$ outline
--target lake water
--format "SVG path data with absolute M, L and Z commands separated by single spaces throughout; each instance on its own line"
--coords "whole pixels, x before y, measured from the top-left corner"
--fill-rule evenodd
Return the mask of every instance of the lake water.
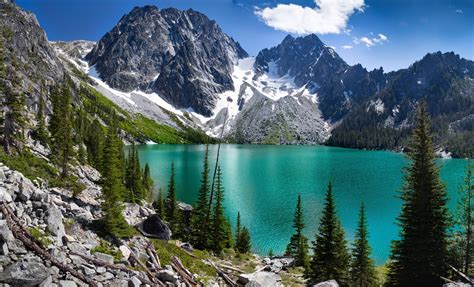
M 373 256 L 377 264 L 383 264 L 388 258 L 391 240 L 397 237 L 396 218 L 400 211 L 401 201 L 396 197 L 402 185 L 402 169 L 407 163 L 407 159 L 401 154 L 384 151 L 366 151 L 319 146 L 270 146 L 248 145 L 222 145 L 220 163 L 222 170 L 225 189 L 225 210 L 234 228 L 237 211 L 241 213 L 242 224 L 248 227 L 251 233 L 253 251 L 264 256 L 271 248 L 275 254 L 283 253 L 293 231 L 292 225 L 293 215 L 298 193 L 301 194 L 306 224 L 305 233 L 311 242 L 314 238 L 323 206 L 326 187 L 329 180 L 333 182 L 333 189 L 338 213 L 346 233 L 347 240 L 351 243 L 355 231 L 360 203 L 365 203 Z M 169 178 L 171 161 L 175 164 L 178 199 L 191 204 L 196 200 L 201 175 L 205 146 L 201 145 L 143 145 L 138 147 L 141 164 L 149 163 L 156 187 L 166 191 Z M 457 201 L 458 189 L 463 177 L 465 161 L 458 159 L 440 159 L 441 176 L 447 187 L 450 198 L 450 207 L 454 208 Z M 210 146 L 210 165 L 214 168 L 217 146 Z

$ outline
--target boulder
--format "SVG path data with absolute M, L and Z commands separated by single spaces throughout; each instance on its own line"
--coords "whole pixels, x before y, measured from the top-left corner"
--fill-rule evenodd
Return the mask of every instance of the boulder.
M 281 281 L 281 276 L 272 272 L 260 271 L 250 274 L 243 274 L 239 275 L 238 282 L 239 283 L 247 287 L 254 287 L 275 286 L 282 286 Z
M 134 276 L 130 278 L 128 286 L 131 287 L 140 287 L 141 285 L 141 281 L 135 276 Z
M 58 207 L 52 206 L 47 210 L 47 219 L 46 217 L 47 230 L 57 237 L 57 242 L 61 244 L 62 244 L 62 239 L 65 234 L 65 229 L 63 223 L 63 217 L 61 212 Z
M 97 252 L 94 254 L 97 259 L 103 261 L 108 264 L 113 264 L 114 262 L 114 257 L 108 254 L 103 253 L 99 252 Z
M 159 271 L 158 271 L 156 275 L 158 279 L 159 279 L 164 282 L 169 282 L 173 284 L 173 285 L 177 285 L 178 283 L 178 276 L 173 272 L 169 270 L 164 269 Z
M 58 287 L 75 287 L 77 286 L 76 282 L 75 282 L 71 280 L 60 280 L 58 285 L 60 286 Z
M 4 187 L 0 187 L 0 203 L 6 202 L 4 203 L 9 203 L 13 201 L 12 197 L 7 191 Z
M 327 281 L 318 283 L 312 287 L 339 287 L 339 283 L 338 285 L 337 281 L 333 280 L 331 280 Z
M 22 181 L 20 183 L 20 192 L 18 195 L 18 197 L 20 200 L 25 202 L 29 200 L 33 194 L 35 190 L 36 189 L 34 185 L 29 179 L 23 178 L 22 177 Z
M 14 237 L 12 233 L 7 224 L 6 220 L 0 220 L 0 241 L 2 241 L 6 242 L 14 240 Z
M 153 214 L 147 218 L 137 226 L 138 230 L 145 236 L 165 240 L 170 240 L 172 233 L 169 227 L 157 214 Z
M 184 243 L 183 243 L 179 246 L 183 249 L 190 252 L 193 252 L 194 250 L 193 246 L 190 243 L 186 242 Z
M 124 259 L 127 260 L 128 260 L 131 254 L 131 253 L 130 249 L 126 246 L 125 245 L 121 245 L 119 248 L 119 250 L 120 250 L 122 254 Z
M 46 280 L 49 274 L 47 268 L 43 264 L 35 262 L 27 262 L 21 261 L 7 267 L 3 272 L 0 273 L 0 281 L 14 286 L 36 286 Z

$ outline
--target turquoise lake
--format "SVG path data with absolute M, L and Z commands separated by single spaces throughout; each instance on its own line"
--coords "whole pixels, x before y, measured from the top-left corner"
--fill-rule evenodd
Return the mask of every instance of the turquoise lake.
M 397 197 L 403 181 L 402 169 L 408 162 L 404 155 L 386 151 L 366 151 L 320 146 L 272 146 L 250 145 L 222 145 L 220 163 L 222 170 L 225 189 L 225 210 L 234 228 L 238 210 L 241 214 L 242 224 L 250 229 L 254 253 L 265 255 L 271 248 L 275 254 L 282 254 L 293 232 L 292 223 L 297 194 L 301 194 L 306 224 L 305 233 L 311 242 L 314 238 L 324 201 L 324 195 L 328 181 L 332 181 L 338 214 L 345 230 L 348 243 L 352 242 L 357 220 L 358 210 L 361 202 L 365 203 L 372 249 L 372 256 L 377 264 L 383 264 L 388 258 L 391 241 L 397 237 L 398 233 L 396 218 L 400 210 L 401 202 Z M 201 145 L 143 145 L 138 147 L 141 164 L 149 163 L 156 188 L 166 192 L 169 179 L 171 161 L 175 164 L 178 200 L 192 204 L 196 199 L 201 175 L 205 146 Z M 456 206 L 459 186 L 462 181 L 466 161 L 459 159 L 440 159 L 441 176 L 447 187 L 452 210 Z M 210 146 L 210 165 L 214 168 L 217 146 Z

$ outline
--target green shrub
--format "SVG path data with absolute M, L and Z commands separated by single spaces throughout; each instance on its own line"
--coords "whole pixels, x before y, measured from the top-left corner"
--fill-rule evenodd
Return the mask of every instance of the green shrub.
M 92 254 L 97 253 L 97 252 L 106 254 L 110 255 L 114 257 L 114 261 L 117 262 L 121 261 L 123 258 L 122 252 L 118 250 L 114 250 L 111 245 L 111 244 L 104 240 L 100 240 L 100 242 L 98 246 L 94 247 L 91 251 Z

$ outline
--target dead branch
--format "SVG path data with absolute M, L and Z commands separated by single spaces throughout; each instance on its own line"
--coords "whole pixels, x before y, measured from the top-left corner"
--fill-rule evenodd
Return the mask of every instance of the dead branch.
M 202 285 L 195 281 L 194 277 L 191 272 L 188 271 L 184 266 L 178 257 L 174 256 L 171 259 L 172 262 L 171 265 L 177 272 L 188 286 L 199 286 Z
M 229 286 L 234 287 L 238 286 L 236 282 L 235 282 L 220 268 L 214 264 L 211 260 L 207 260 L 208 263 L 216 270 L 218 274 Z

